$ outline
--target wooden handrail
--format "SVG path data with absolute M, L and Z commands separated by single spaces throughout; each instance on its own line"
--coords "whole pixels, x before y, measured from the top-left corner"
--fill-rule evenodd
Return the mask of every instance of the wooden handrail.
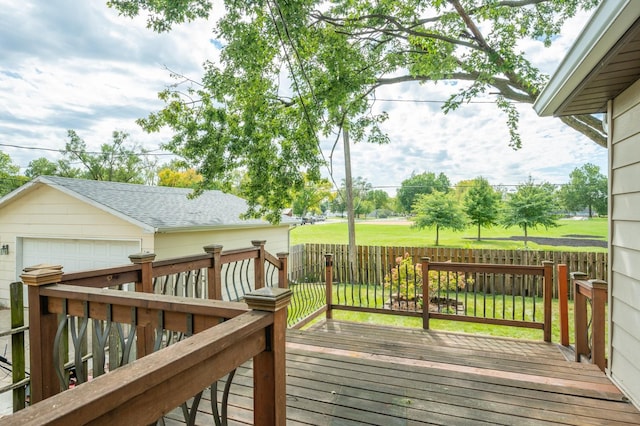
M 605 349 L 605 327 L 606 322 L 605 313 L 605 309 L 608 293 L 608 286 L 607 282 L 600 280 L 586 280 L 586 274 L 578 272 L 572 274 L 574 289 L 574 321 L 575 343 L 575 360 L 581 363 L 583 355 L 587 357 L 603 371 L 605 371 L 607 364 Z M 589 339 L 589 322 L 587 316 L 587 302 L 591 301 L 591 335 Z
M 431 262 L 426 256 L 422 261 L 422 288 L 423 300 L 429 300 L 429 271 L 482 273 L 505 274 L 515 274 L 537 276 L 543 277 L 543 313 L 544 319 L 542 324 L 531 321 L 514 321 L 510 320 L 472 317 L 429 312 L 428 303 L 423 303 L 422 314 L 423 328 L 429 329 L 429 318 L 441 319 L 452 318 L 463 321 L 500 325 L 517 326 L 532 328 L 542 328 L 544 341 L 551 342 L 552 318 L 552 292 L 553 266 L 552 262 L 543 261 L 541 266 L 490 264 L 475 264 L 451 262 Z
M 4 419 L 6 425 L 83 424 L 149 424 L 243 363 L 266 349 L 266 336 L 264 330 L 273 324 L 273 315 L 266 312 L 255 312 L 251 311 L 204 331 L 195 338 L 186 339 L 70 390 L 60 393 Z

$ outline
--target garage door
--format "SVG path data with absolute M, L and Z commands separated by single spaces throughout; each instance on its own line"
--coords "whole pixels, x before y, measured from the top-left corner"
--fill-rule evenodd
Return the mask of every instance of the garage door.
M 63 272 L 70 272 L 130 264 L 129 255 L 141 252 L 140 241 L 106 240 L 58 239 L 22 238 L 22 248 L 21 265 L 18 265 L 18 271 L 25 267 L 43 263 L 63 265 Z

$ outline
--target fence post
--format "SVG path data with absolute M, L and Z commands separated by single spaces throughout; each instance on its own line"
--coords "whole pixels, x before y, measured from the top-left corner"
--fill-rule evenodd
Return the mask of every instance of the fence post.
M 34 404 L 60 392 L 60 385 L 54 368 L 54 341 L 58 325 L 56 314 L 48 312 L 46 298 L 40 296 L 41 287 L 46 285 L 59 283 L 63 274 L 61 266 L 53 266 L 49 269 L 32 269 L 22 274 L 20 279 L 28 286 L 30 353 L 30 376 L 31 380 L 30 399 L 30 404 Z
M 129 256 L 130 261 L 141 266 L 139 279 L 135 284 L 135 292 L 154 293 L 153 284 L 153 261 L 156 255 L 153 253 L 137 253 Z M 136 343 L 136 358 L 140 358 L 153 352 L 155 340 L 155 334 L 151 323 L 144 326 L 136 325 L 136 332 L 137 336 Z
M 581 355 L 587 355 L 588 351 L 588 342 L 587 317 L 586 296 L 579 291 L 578 281 L 587 279 L 588 278 L 587 274 L 580 272 L 572 272 L 571 277 L 573 282 L 574 296 L 574 324 L 575 346 L 575 361 L 580 363 Z
M 557 264 L 558 286 L 558 295 L 560 335 L 561 345 L 565 346 L 569 346 L 569 335 L 568 312 L 568 285 L 567 264 Z
M 552 326 L 552 308 L 553 286 L 553 262 L 549 261 L 543 261 L 542 264 L 544 268 L 544 284 L 543 293 L 544 315 L 544 342 L 551 342 Z
M 205 252 L 212 255 L 212 259 L 211 266 L 207 270 L 208 298 L 214 300 L 222 300 L 222 292 L 221 285 L 222 281 L 221 276 L 221 254 L 223 246 L 221 245 L 208 245 L 203 248 Z
M 286 422 L 286 345 L 287 309 L 291 296 L 291 290 L 270 287 L 266 287 L 245 295 L 245 301 L 250 309 L 273 312 L 273 324 L 266 329 L 266 338 L 267 346 L 265 351 L 255 356 L 253 361 L 254 393 L 254 425 L 265 425 L 284 426 Z
M 25 352 L 24 331 L 13 333 L 11 338 L 12 352 L 12 383 L 15 384 L 25 380 L 26 376 L 25 371 Z M 24 307 L 23 286 L 22 282 L 12 282 L 10 286 L 11 314 L 11 330 L 20 328 L 24 326 Z M 25 387 L 23 386 L 13 390 L 13 413 L 25 408 L 26 397 Z
M 606 322 L 605 307 L 607 300 L 608 285 L 606 281 L 600 280 L 589 280 L 592 287 L 592 342 L 591 355 L 592 363 L 596 364 L 604 372 L 606 368 L 605 341 L 605 326 Z
M 252 240 L 251 242 L 253 246 L 259 248 L 258 256 L 255 260 L 254 269 L 254 288 L 257 289 L 265 287 L 265 275 L 264 270 L 266 257 L 265 254 L 265 248 L 266 240 Z
M 325 254 L 325 279 L 326 301 L 327 308 L 326 313 L 326 319 L 332 319 L 332 303 L 333 305 L 332 296 L 333 292 L 332 288 L 333 274 L 333 254 Z
M 430 303 L 429 288 L 429 269 L 430 257 L 422 257 L 421 259 L 422 263 L 421 267 L 422 275 L 422 286 L 423 302 L 422 311 L 423 329 L 429 329 L 429 307 Z
M 278 288 L 288 288 L 288 260 L 289 252 L 281 252 L 276 254 L 280 262 L 278 276 Z

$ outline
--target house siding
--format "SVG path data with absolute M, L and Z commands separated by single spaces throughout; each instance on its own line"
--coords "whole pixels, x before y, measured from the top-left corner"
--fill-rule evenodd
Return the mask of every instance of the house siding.
M 154 251 L 154 238 L 153 234 L 143 232 L 141 228 L 48 186 L 43 185 L 35 188 L 14 201 L 4 206 L 0 211 L 0 245 L 8 244 L 10 248 L 9 255 L 0 256 L 0 306 L 8 306 L 9 296 L 9 283 L 16 281 L 21 271 L 17 271 L 18 255 L 22 252 L 18 249 L 21 238 L 89 239 L 98 240 L 139 240 L 143 251 Z M 128 264 L 130 259 L 122 258 L 122 264 Z
M 640 406 L 640 364 L 635 362 L 640 346 L 640 261 L 640 242 L 634 236 L 640 235 L 640 125 L 640 80 L 614 100 L 611 105 L 611 113 L 609 161 L 610 209 L 611 224 L 610 231 L 610 269 L 609 273 L 610 293 L 609 298 L 611 317 L 609 371 L 611 378 L 621 387 L 636 406 Z
M 251 247 L 251 240 L 266 240 L 266 251 L 274 255 L 280 252 L 288 252 L 289 242 L 289 235 L 288 226 L 266 226 L 260 227 L 227 229 L 193 232 L 160 233 L 156 235 L 155 248 L 156 259 L 160 260 L 190 254 L 199 254 L 204 253 L 203 246 L 218 244 L 223 246 L 223 251 L 228 250 Z

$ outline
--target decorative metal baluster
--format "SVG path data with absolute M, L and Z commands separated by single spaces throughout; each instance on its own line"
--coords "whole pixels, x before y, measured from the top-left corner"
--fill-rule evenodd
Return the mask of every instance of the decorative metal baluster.
M 53 360 L 55 368 L 55 371 L 59 381 L 61 390 L 68 389 L 69 383 L 67 376 L 66 378 L 64 363 L 60 360 L 61 352 L 60 344 L 62 340 L 63 334 L 67 331 L 68 319 L 67 313 L 68 309 L 68 300 L 64 299 L 57 330 L 54 339 L 54 343 Z
M 69 322 L 71 331 L 71 335 L 74 347 L 74 365 L 78 384 L 88 381 L 83 367 L 82 342 L 85 338 L 89 321 L 88 302 L 83 302 L 84 312 L 84 316 L 78 327 L 76 327 L 76 317 L 70 317 Z
M 112 305 L 108 304 L 106 308 L 107 310 L 106 314 L 107 318 L 106 321 L 93 320 L 93 324 L 98 345 L 94 345 L 95 351 L 93 355 L 93 366 L 94 378 L 105 373 L 106 347 L 112 324 Z
M 221 403 L 221 412 L 218 411 L 217 381 L 213 383 L 210 388 L 211 394 L 211 405 L 213 417 L 216 426 L 228 426 L 228 399 L 232 382 L 236 372 L 235 368 L 227 375 Z
M 593 349 L 593 329 L 592 325 L 593 317 L 593 298 L 587 298 L 588 307 L 587 311 L 588 319 L 586 329 L 587 346 L 588 350 L 588 356 L 590 360 L 592 359 Z

